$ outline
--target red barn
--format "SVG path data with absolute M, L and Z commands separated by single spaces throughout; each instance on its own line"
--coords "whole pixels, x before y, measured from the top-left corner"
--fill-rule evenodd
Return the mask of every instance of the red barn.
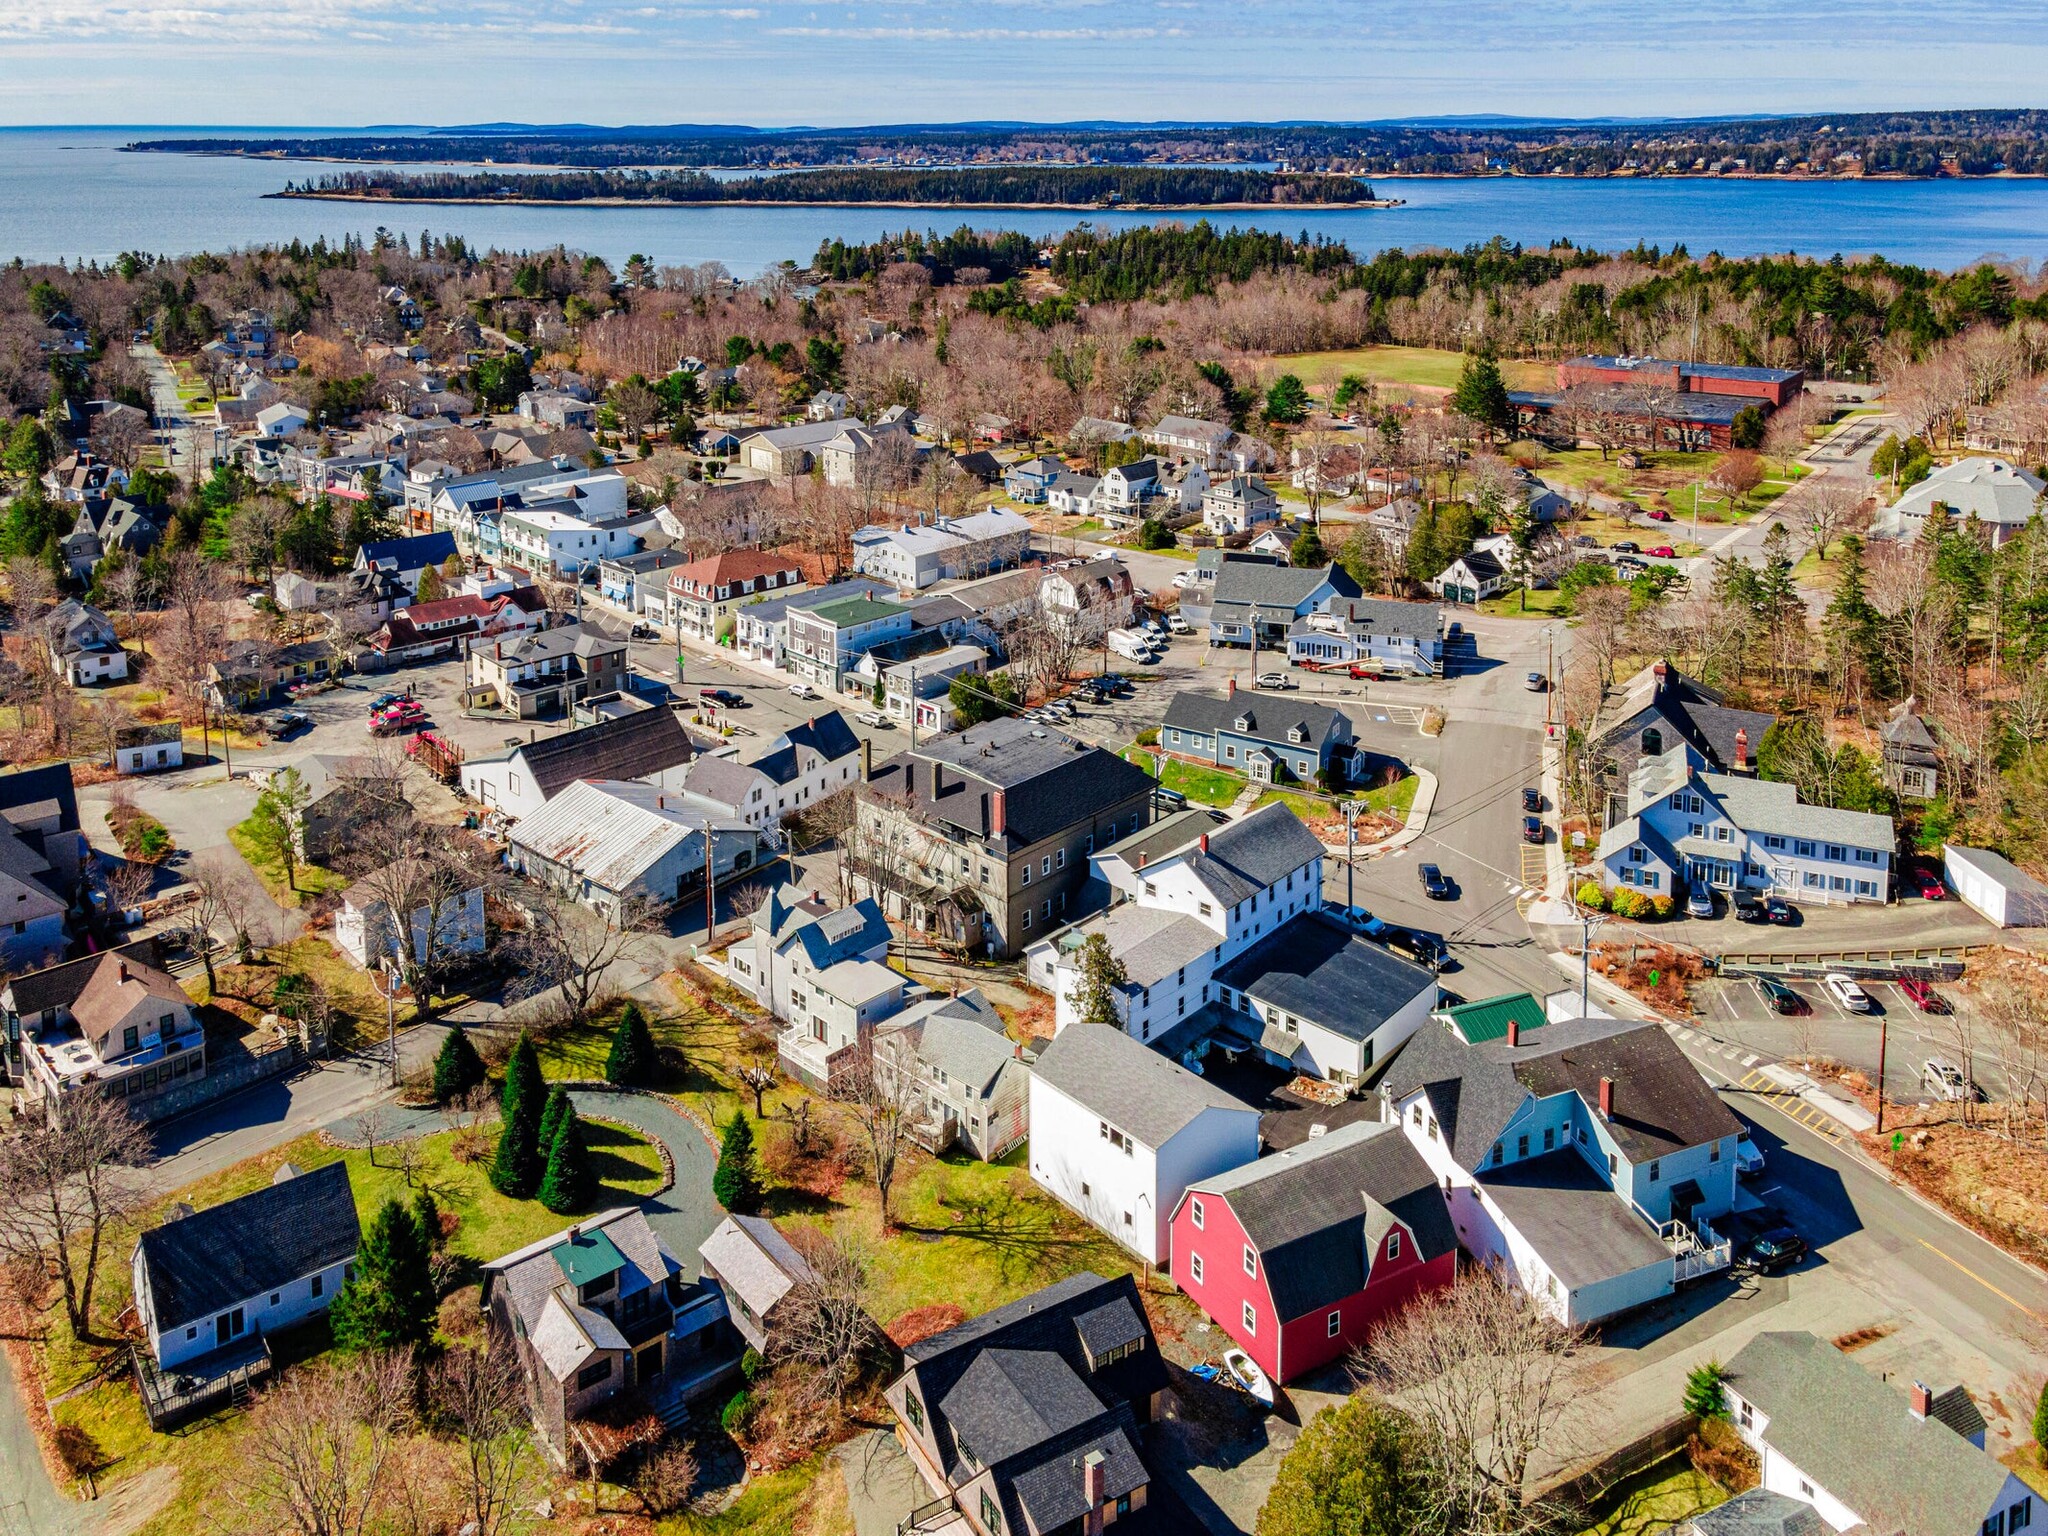
M 1453 1282 L 1457 1242 L 1437 1180 L 1396 1125 L 1364 1120 L 1189 1186 L 1172 1218 L 1172 1273 L 1179 1286 L 1276 1381 L 1285 1383 L 1340 1357 L 1365 1339 L 1376 1322 L 1417 1293 Z

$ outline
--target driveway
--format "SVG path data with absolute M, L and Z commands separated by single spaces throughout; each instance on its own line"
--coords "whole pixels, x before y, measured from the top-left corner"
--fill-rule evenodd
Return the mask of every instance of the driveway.
M 915 1509 L 935 1497 L 894 1435 L 884 1430 L 871 1430 L 853 1438 L 835 1451 L 846 1485 L 856 1536 L 897 1536 L 900 1522 Z
M 37 1440 L 21 1401 L 11 1361 L 0 1350 L 0 1532 L 7 1536 L 64 1536 L 84 1524 L 84 1507 L 68 1499 L 56 1489 L 42 1460 Z
M 675 1181 L 669 1190 L 644 1204 L 650 1225 L 686 1266 L 725 1215 L 711 1194 L 711 1180 L 718 1156 L 695 1124 L 658 1099 L 641 1094 L 578 1090 L 570 1096 L 579 1113 L 626 1123 L 664 1143 L 675 1163 Z

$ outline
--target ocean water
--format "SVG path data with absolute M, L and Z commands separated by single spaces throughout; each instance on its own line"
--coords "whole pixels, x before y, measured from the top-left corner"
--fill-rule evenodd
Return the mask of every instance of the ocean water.
M 104 260 L 130 249 L 177 254 L 394 229 L 458 233 L 475 246 L 513 249 L 563 245 L 620 262 L 637 251 L 664 265 L 717 260 L 743 276 L 789 258 L 802 263 L 828 238 L 865 239 L 906 228 L 1003 227 L 1049 238 L 1081 221 L 1071 214 L 1034 211 L 828 207 L 607 208 L 349 204 L 270 199 L 264 195 L 326 167 L 216 157 L 121 153 L 119 146 L 154 129 L 0 129 L 0 260 Z M 2048 263 L 2048 180 L 1790 183 L 1709 179 L 1374 179 L 1378 193 L 1407 200 L 1402 208 L 1217 213 L 1215 222 L 1332 236 L 1363 256 L 1391 247 L 1460 247 L 1497 236 L 1538 247 L 1560 237 L 1601 250 L 1650 245 L 1738 256 L 1793 251 L 1812 256 L 1878 254 L 1903 262 L 1950 269 L 1987 257 Z M 1157 214 L 1090 214 L 1097 228 L 1159 221 Z

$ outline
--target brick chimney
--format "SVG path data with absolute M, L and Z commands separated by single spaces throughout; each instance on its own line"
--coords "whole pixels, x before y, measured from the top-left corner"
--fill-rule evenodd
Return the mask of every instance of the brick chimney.
M 1733 770 L 1738 773 L 1746 772 L 1748 767 L 1748 751 L 1749 743 L 1746 727 L 1739 727 L 1734 739 Z
M 1146 850 L 1140 850 L 1138 856 L 1137 868 L 1141 870 L 1146 867 L 1149 859 L 1149 852 Z
M 1600 1116 L 1604 1122 L 1611 1122 L 1613 1117 L 1613 1094 L 1614 1084 L 1613 1079 L 1604 1076 L 1599 1079 L 1598 1104 Z
M 1209 834 L 1205 832 L 1200 835 L 1199 842 L 1200 851 L 1206 854 L 1209 850 Z
M 1661 683 L 1668 678 L 1668 665 L 1664 660 L 1660 660 L 1653 665 L 1653 675 Z
M 121 959 L 118 963 L 119 982 L 126 984 L 130 979 L 129 970 L 125 959 Z
M 1236 689 L 1236 682 L 1233 675 L 1227 682 L 1227 696 L 1234 697 Z
M 1512 1016 L 1507 1020 L 1506 1033 L 1506 1042 L 1511 1049 L 1519 1047 L 1520 1026 L 1519 1021 Z
M 1082 1478 L 1084 1499 L 1087 1508 L 1083 1518 L 1084 1536 L 1100 1536 L 1104 1526 L 1103 1506 L 1106 1496 L 1105 1458 L 1100 1450 L 1090 1450 L 1083 1459 Z
M 994 789 L 989 793 L 990 834 L 992 838 L 1001 838 L 1006 833 L 1006 805 L 1005 792 L 1000 789 Z
M 1932 1395 L 1929 1388 L 1923 1383 L 1916 1381 L 1911 1384 L 1909 1395 L 1909 1411 L 1912 1417 L 1918 1420 L 1926 1419 L 1931 1409 Z

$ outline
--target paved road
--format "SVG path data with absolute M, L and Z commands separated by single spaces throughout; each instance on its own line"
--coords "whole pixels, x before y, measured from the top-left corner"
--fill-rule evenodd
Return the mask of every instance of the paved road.
M 165 448 L 167 467 L 181 479 L 196 480 L 198 467 L 211 454 L 201 455 L 198 446 L 199 430 L 179 398 L 175 372 L 152 343 L 139 343 L 129 347 L 130 356 L 140 363 L 150 379 L 154 422 Z
M 36 1437 L 18 1396 L 18 1386 L 10 1359 L 0 1350 L 0 1536 L 64 1536 L 84 1524 L 84 1507 L 66 1498 L 54 1485 L 42 1460 Z

